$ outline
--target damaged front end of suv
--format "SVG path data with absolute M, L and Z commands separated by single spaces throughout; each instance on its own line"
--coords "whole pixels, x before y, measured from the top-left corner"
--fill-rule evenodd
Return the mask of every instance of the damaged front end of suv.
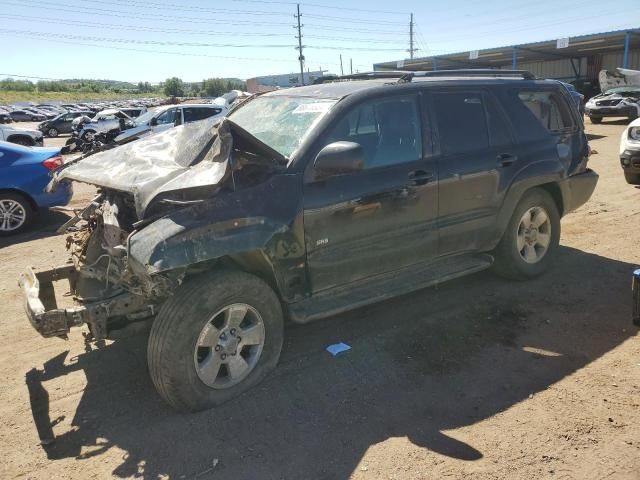
M 70 257 L 67 263 L 56 268 L 36 272 L 30 267 L 21 275 L 19 282 L 24 295 L 26 312 L 33 327 L 44 337 L 66 337 L 72 327 L 88 325 L 90 340 L 113 339 L 135 330 L 147 327 L 160 306 L 182 282 L 197 261 L 211 259 L 198 256 L 198 242 L 187 242 L 179 248 L 171 248 L 172 239 L 179 246 L 181 235 L 191 235 L 198 221 L 216 223 L 210 212 L 219 210 L 225 199 L 217 195 L 257 185 L 286 163 L 286 159 L 265 145 L 242 132 L 240 127 L 229 122 L 203 121 L 174 129 L 137 142 L 68 163 L 56 172 L 48 188 L 54 190 L 59 182 L 76 181 L 98 186 L 97 196 L 58 230 L 68 234 L 66 244 Z M 58 306 L 53 283 L 67 279 L 73 304 Z

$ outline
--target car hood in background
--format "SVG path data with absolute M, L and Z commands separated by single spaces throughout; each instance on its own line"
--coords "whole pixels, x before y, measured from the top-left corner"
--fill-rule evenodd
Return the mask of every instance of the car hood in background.
M 640 71 L 636 70 L 617 68 L 616 71 L 601 70 L 599 73 L 599 81 L 601 92 L 605 92 L 610 89 L 616 87 L 627 86 L 640 87 Z
M 143 218 L 144 212 L 152 200 L 160 193 L 184 189 L 219 184 L 225 177 L 228 170 L 228 160 L 231 152 L 232 138 L 226 121 L 214 126 L 219 120 L 207 120 L 173 128 L 137 141 L 79 159 L 58 170 L 48 188 L 52 190 L 61 180 L 72 180 L 133 194 L 136 212 L 139 218 Z

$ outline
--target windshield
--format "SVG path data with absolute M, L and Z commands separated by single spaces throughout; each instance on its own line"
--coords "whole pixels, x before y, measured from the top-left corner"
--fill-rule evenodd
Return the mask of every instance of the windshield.
M 230 119 L 249 133 L 287 158 L 297 149 L 315 124 L 321 119 L 337 101 L 333 99 L 323 99 L 304 97 L 267 96 L 257 98 L 249 102 L 231 114 Z

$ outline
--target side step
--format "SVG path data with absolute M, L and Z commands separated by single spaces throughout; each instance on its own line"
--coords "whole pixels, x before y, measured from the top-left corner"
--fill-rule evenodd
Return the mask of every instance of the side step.
M 318 319 L 334 315 L 411 292 L 489 268 L 493 262 L 493 256 L 486 254 L 464 254 L 445 258 L 433 262 L 414 265 L 402 269 L 361 280 L 349 285 L 342 285 L 319 292 L 308 298 L 288 305 L 290 316 L 295 323 L 305 323 Z

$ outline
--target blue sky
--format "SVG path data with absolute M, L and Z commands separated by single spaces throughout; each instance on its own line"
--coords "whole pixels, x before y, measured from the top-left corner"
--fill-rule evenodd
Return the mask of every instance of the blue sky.
M 105 78 L 117 80 L 157 82 L 176 75 L 187 81 L 197 81 L 214 76 L 248 78 L 254 76 L 298 71 L 295 31 L 295 3 L 270 0 L 166 0 L 3 0 L 0 15 L 1 73 L 50 78 Z M 342 53 L 345 73 L 352 58 L 354 70 L 367 71 L 374 62 L 407 58 L 409 13 L 413 12 L 416 25 L 417 56 L 487 48 L 640 26 L 639 0 L 618 0 L 608 3 L 597 0 L 554 0 L 518 1 L 498 0 L 443 2 L 430 2 L 422 0 L 397 0 L 393 2 L 358 0 L 312 0 L 301 5 L 306 65 L 311 70 L 322 69 L 340 73 L 339 57 Z

